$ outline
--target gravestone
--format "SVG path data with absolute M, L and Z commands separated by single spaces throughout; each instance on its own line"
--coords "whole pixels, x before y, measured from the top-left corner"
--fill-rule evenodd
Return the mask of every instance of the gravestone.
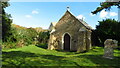
M 116 49 L 118 42 L 118 41 L 110 39 L 107 39 L 104 43 L 104 55 L 103 56 L 104 58 L 113 59 L 114 57 L 113 52 L 115 47 Z

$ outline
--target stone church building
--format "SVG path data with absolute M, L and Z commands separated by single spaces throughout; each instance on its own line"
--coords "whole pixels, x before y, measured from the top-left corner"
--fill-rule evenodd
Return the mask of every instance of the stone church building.
M 79 19 L 72 14 L 68 9 L 65 13 L 57 23 L 53 22 L 51 23 L 49 28 L 50 32 L 50 38 L 48 44 L 48 49 L 52 50 L 54 49 L 58 50 L 73 51 L 81 52 L 91 49 L 91 37 L 92 29 L 86 22 L 81 19 Z

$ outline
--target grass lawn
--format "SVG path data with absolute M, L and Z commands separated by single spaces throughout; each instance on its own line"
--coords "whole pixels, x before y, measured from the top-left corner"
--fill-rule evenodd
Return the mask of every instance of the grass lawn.
M 120 64 L 120 51 L 116 50 L 114 50 L 114 53 L 115 59 L 108 59 L 102 58 L 103 54 L 103 51 L 104 49 L 100 47 L 96 47 L 88 52 L 84 53 L 68 52 L 57 51 L 53 50 L 49 50 L 38 47 L 33 45 L 28 45 L 30 46 L 25 46 L 21 48 L 13 49 L 6 50 L 2 50 L 2 65 L 5 66 L 15 66 L 13 67 L 22 66 L 20 67 L 27 66 L 25 67 L 30 66 L 28 67 L 33 66 L 39 66 L 37 67 L 42 66 L 119 66 Z

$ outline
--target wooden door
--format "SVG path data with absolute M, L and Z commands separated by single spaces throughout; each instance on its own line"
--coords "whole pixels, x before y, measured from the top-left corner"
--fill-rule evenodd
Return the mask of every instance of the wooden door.
M 65 34 L 64 37 L 64 50 L 69 51 L 70 51 L 70 38 L 69 34 Z

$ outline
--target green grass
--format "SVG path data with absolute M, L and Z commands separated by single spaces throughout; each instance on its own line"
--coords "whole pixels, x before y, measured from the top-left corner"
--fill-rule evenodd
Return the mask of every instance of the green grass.
M 102 58 L 103 54 L 103 48 L 100 47 L 96 47 L 88 52 L 84 53 L 68 52 L 57 51 L 53 50 L 49 50 L 45 49 L 32 45 L 28 46 L 24 46 L 23 48 L 12 49 L 6 50 L 2 50 L 2 65 L 5 66 L 12 66 L 16 67 L 19 66 L 119 66 L 120 62 L 120 51 L 118 50 L 114 50 L 115 54 L 114 52 L 115 59 L 108 59 Z

